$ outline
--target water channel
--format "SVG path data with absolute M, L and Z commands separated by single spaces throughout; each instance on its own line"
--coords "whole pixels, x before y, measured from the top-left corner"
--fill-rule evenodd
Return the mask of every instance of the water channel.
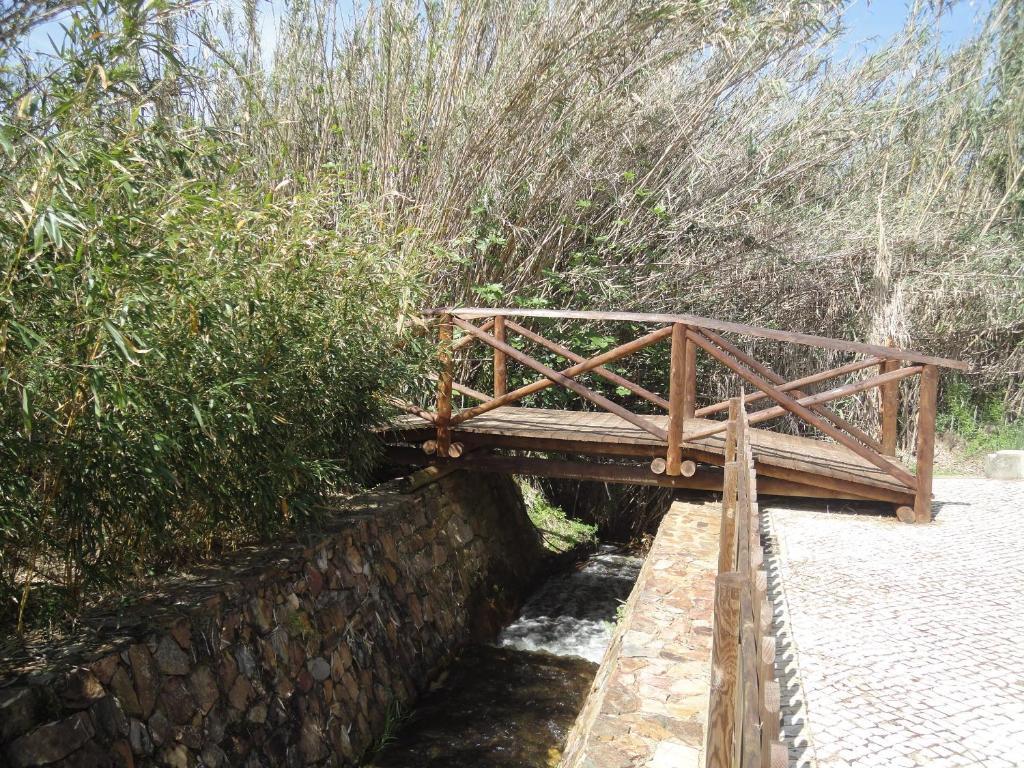
M 493 644 L 470 646 L 456 660 L 434 690 L 425 697 L 370 764 L 375 768 L 529 768 L 557 766 L 565 739 L 582 705 L 613 632 L 619 608 L 630 594 L 643 559 L 606 544 L 574 570 L 551 577 L 527 600 L 518 618 L 505 628 Z

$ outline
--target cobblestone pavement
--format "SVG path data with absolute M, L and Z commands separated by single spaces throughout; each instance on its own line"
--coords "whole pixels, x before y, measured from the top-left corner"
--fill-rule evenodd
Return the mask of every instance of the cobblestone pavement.
M 969 479 L 938 479 L 935 484 L 934 523 L 909 526 L 887 516 L 813 503 L 762 504 L 769 531 L 767 554 L 778 641 L 777 670 L 782 687 L 784 736 L 790 749 L 790 765 L 801 768 L 1022 767 L 1024 763 L 1024 483 Z

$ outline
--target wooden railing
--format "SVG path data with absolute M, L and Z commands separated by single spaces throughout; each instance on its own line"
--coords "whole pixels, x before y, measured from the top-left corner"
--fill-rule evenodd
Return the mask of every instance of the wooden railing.
M 898 511 L 902 519 L 930 520 L 930 508 L 938 366 L 966 370 L 964 363 L 924 355 L 913 351 L 683 315 L 538 310 L 458 308 L 426 311 L 437 319 L 439 371 L 434 412 L 408 402 L 398 403 L 436 426 L 436 438 L 425 443 L 424 450 L 442 457 L 458 457 L 463 447 L 452 442 L 452 427 L 555 385 L 566 388 L 597 407 L 617 415 L 665 444 L 665 456 L 651 462 L 652 472 L 690 476 L 696 470 L 693 461 L 683 461 L 683 443 L 724 433 L 728 423 L 700 424 L 687 431 L 688 419 L 713 417 L 730 407 L 727 400 L 697 408 L 696 356 L 699 349 L 756 390 L 746 402 L 769 400 L 775 405 L 749 414 L 750 425 L 790 414 L 829 437 L 884 472 L 916 498 L 914 508 L 904 507 Z M 862 356 L 858 361 L 789 381 L 722 336 L 724 332 L 843 351 Z M 603 322 L 620 321 L 660 326 L 640 337 L 595 356 L 584 357 L 515 321 L 527 318 L 549 318 Z M 667 397 L 657 394 L 605 367 L 662 340 L 671 341 L 671 362 Z M 919 376 L 916 477 L 895 460 L 900 380 Z M 493 349 L 493 394 L 487 394 L 453 380 L 454 355 L 477 340 Z M 880 435 L 874 437 L 834 412 L 827 403 L 873 389 L 881 390 Z M 577 378 L 586 373 L 597 375 L 669 414 L 667 427 L 628 409 L 580 383 Z M 515 334 L 573 363 L 560 371 L 553 369 L 508 343 L 508 334 Z M 540 374 L 538 379 L 508 392 L 507 366 L 510 359 Z M 806 387 L 870 368 L 877 368 L 877 374 L 810 395 Z M 480 402 L 453 413 L 452 391 Z M 453 341 L 455 328 L 466 335 Z
M 786 768 L 789 751 L 779 742 L 780 722 L 780 687 L 775 674 L 776 645 L 772 630 L 772 611 L 767 592 L 767 576 L 761 542 L 755 471 L 749 438 L 749 419 L 742 399 L 734 399 L 729 403 L 730 415 L 727 427 L 725 474 L 721 523 L 720 551 L 715 593 L 712 660 L 712 675 L 706 750 L 706 768 Z

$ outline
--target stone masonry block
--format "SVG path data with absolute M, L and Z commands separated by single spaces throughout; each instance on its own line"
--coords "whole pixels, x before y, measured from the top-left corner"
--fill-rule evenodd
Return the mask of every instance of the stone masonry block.
M 1017 480 L 1024 479 L 1024 450 L 1002 450 L 986 455 L 984 463 L 984 470 L 987 478 L 1002 480 Z

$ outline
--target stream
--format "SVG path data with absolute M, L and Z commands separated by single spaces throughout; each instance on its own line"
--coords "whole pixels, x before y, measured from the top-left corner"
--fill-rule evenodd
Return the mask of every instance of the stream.
M 372 760 L 372 768 L 511 768 L 556 766 L 568 733 L 585 700 L 603 654 L 610 641 L 620 605 L 624 604 L 638 575 L 643 559 L 605 544 L 575 570 L 551 576 L 525 603 L 519 617 L 505 628 L 492 644 L 473 645 L 464 650 L 431 692 L 423 698 L 409 718 L 398 724 L 394 735 Z

